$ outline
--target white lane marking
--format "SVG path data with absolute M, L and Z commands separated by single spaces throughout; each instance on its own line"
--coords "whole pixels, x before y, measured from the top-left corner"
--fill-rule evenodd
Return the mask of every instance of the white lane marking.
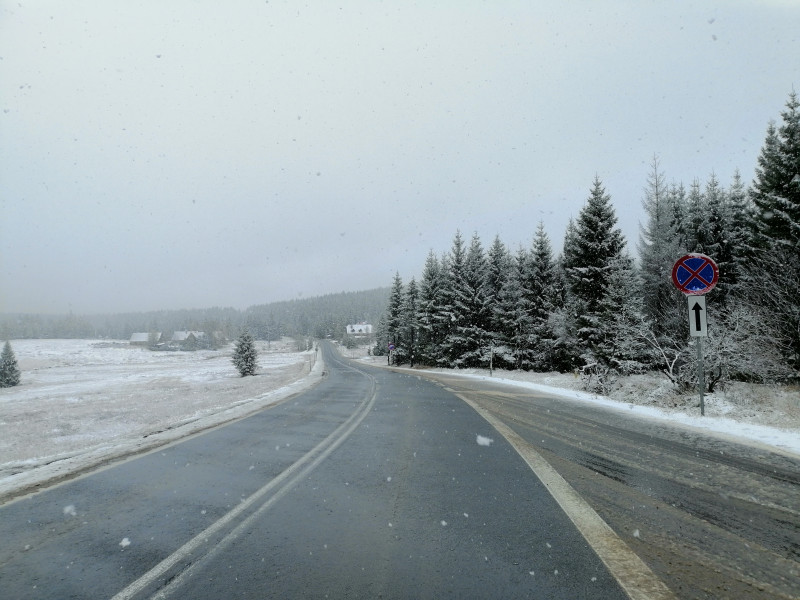
M 190 540 L 173 553 L 115 595 L 111 600 L 130 600 L 176 565 L 194 553 L 211 538 L 219 534 L 234 521 L 274 489 L 279 488 L 264 504 L 226 535 L 212 548 L 200 555 L 204 557 L 228 544 L 259 514 L 266 510 L 310 472 L 342 443 L 358 426 L 372 409 L 377 395 L 374 384 L 370 399 L 343 424 L 305 455 L 280 474 L 210 526 Z M 184 579 L 185 572 L 170 583 L 171 589 Z M 166 594 L 168 590 L 162 590 L 153 597 Z
M 570 485 L 530 444 L 504 423 L 479 406 L 464 395 L 455 394 L 470 406 L 502 435 L 526 462 L 597 554 L 628 595 L 633 600 L 677 600 L 672 592 Z

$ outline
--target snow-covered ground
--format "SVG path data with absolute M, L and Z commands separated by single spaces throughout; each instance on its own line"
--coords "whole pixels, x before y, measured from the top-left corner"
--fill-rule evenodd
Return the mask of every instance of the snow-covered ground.
M 0 389 L 0 498 L 136 452 L 140 452 L 250 413 L 319 382 L 323 365 L 314 352 L 295 352 L 291 339 L 270 345 L 258 341 L 259 369 L 257 377 L 240 377 L 231 363 L 231 346 L 218 351 L 156 352 L 130 346 L 125 342 L 99 342 L 95 340 L 18 340 L 11 342 L 23 375 L 20 387 Z M 800 390 L 780 387 L 736 384 L 706 398 L 706 417 L 700 418 L 697 397 L 676 395 L 662 375 L 627 377 L 609 399 L 581 391 L 581 381 L 570 374 L 494 371 L 492 379 L 632 413 L 651 419 L 660 419 L 800 455 Z M 342 350 L 343 355 L 377 365 L 386 365 L 386 357 L 366 357 L 366 349 Z M 450 370 L 465 377 L 489 378 L 488 370 Z
M 242 416 L 275 402 L 316 382 L 322 367 L 314 352 L 295 352 L 293 340 L 270 343 L 258 342 L 259 368 L 257 376 L 241 378 L 231 362 L 232 345 L 217 351 L 176 352 L 155 352 L 123 342 L 102 342 L 95 340 L 16 340 L 11 343 L 23 376 L 20 386 L 0 389 L 0 498 L 12 492 L 135 452 L 144 450 Z
M 678 395 L 668 380 L 661 374 L 639 375 L 621 379 L 608 398 L 583 391 L 581 380 L 572 374 L 523 372 L 494 370 L 490 380 L 511 384 L 594 404 L 655 420 L 661 420 L 687 427 L 698 428 L 718 436 L 725 437 L 752 444 L 768 446 L 773 450 L 786 452 L 800 456 L 800 388 L 736 383 L 705 397 L 705 416 L 700 417 L 699 394 Z M 343 354 L 370 364 L 386 366 L 386 357 L 371 357 L 366 355 L 366 349 L 342 350 Z M 430 369 L 435 372 L 445 372 L 471 378 L 489 379 L 489 370 L 475 369 Z

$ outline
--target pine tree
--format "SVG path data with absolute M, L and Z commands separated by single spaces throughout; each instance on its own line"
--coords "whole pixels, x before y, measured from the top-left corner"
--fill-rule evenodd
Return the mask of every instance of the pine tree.
M 500 302 L 503 291 L 511 274 L 511 258 L 506 247 L 497 235 L 488 252 L 486 283 L 485 287 L 487 300 L 490 308 L 489 331 L 495 347 L 501 343 L 504 316 L 500 307 Z
M 461 357 L 465 351 L 466 343 L 459 328 L 466 320 L 468 316 L 464 314 L 464 305 L 462 299 L 465 287 L 466 271 L 466 251 L 461 233 L 457 231 L 449 253 L 443 263 L 448 266 L 444 271 L 440 310 L 437 316 L 442 334 L 442 340 L 440 346 L 439 366 L 448 367 L 459 366 Z
M 257 361 L 258 353 L 253 338 L 250 333 L 246 328 L 239 337 L 235 345 L 232 361 L 242 377 L 255 375 L 257 367 Z
M 555 267 L 556 283 L 557 307 L 550 316 L 549 324 L 554 336 L 554 341 L 551 356 L 554 369 L 560 372 L 574 371 L 579 366 L 581 353 L 576 332 L 578 328 L 576 324 L 579 311 L 576 301 L 569 291 L 569 281 L 566 270 L 567 255 L 574 255 L 576 229 L 574 221 L 570 219 L 566 230 L 563 253 L 557 258 Z
M 443 367 L 452 367 L 448 353 L 449 345 L 448 339 L 454 327 L 455 317 L 453 305 L 453 274 L 451 269 L 452 259 L 451 251 L 442 254 L 439 260 L 440 268 L 440 286 L 434 316 L 434 326 L 437 337 L 436 344 L 435 365 Z
M 612 261 L 608 292 L 603 302 L 606 317 L 604 325 L 605 337 L 596 349 L 596 354 L 603 364 L 608 365 L 619 373 L 625 375 L 642 372 L 654 361 L 646 342 L 648 325 L 642 312 L 642 283 L 631 259 L 624 253 L 620 258 Z
M 419 286 L 419 297 L 417 311 L 417 321 L 419 325 L 418 354 L 418 361 L 430 365 L 435 364 L 440 351 L 439 347 L 442 337 L 440 324 L 441 320 L 440 315 L 441 309 L 442 279 L 443 275 L 440 263 L 433 251 L 429 251 Z
M 800 369 L 800 304 L 797 300 L 800 296 L 800 104 L 796 94 L 792 92 L 782 114 L 783 123 L 778 129 L 772 122 L 768 127 L 766 139 L 759 158 L 751 196 L 756 208 L 756 218 L 754 232 L 756 250 L 750 263 L 751 269 L 747 276 L 752 301 L 766 311 L 773 323 L 773 330 L 784 346 L 784 353 L 790 365 L 795 369 Z M 772 275 L 767 287 L 764 280 L 766 274 Z
M 388 337 L 386 325 L 386 319 L 387 313 L 385 312 L 379 319 L 375 331 L 375 345 L 372 350 L 372 354 L 375 356 L 384 356 L 388 354 Z
M 398 272 L 394 277 L 391 289 L 389 303 L 385 320 L 388 343 L 394 346 L 396 352 L 403 356 L 406 352 L 401 348 L 403 345 L 403 326 L 404 322 L 403 305 L 403 295 L 404 297 L 403 282 Z
M 9 341 L 6 341 L 0 356 L 0 388 L 11 387 L 18 385 L 20 383 L 21 375 L 16 358 Z
M 742 287 L 748 268 L 749 263 L 755 252 L 755 242 L 753 232 L 753 224 L 755 220 L 755 207 L 748 195 L 738 170 L 734 174 L 732 183 L 728 191 L 728 205 L 730 226 L 729 231 L 729 241 L 732 249 L 731 262 L 727 275 L 727 280 L 726 284 L 730 292 L 737 296 L 746 295 L 746 291 Z
M 420 327 L 418 317 L 419 293 L 415 278 L 412 277 L 406 288 L 401 309 L 403 317 L 402 330 L 402 335 L 403 341 L 402 354 L 398 356 L 398 363 L 409 362 L 410 366 L 413 367 L 418 353 L 418 347 L 419 331 Z
M 596 354 L 606 335 L 605 325 L 607 316 L 606 302 L 615 265 L 622 257 L 625 241 L 620 230 L 616 226 L 617 219 L 612 206 L 610 197 L 606 193 L 599 178 L 595 178 L 591 192 L 586 204 L 581 211 L 573 231 L 569 232 L 564 249 L 564 266 L 567 280 L 570 308 L 575 314 L 575 333 L 579 341 L 579 347 L 583 361 L 589 363 L 597 359 Z
M 765 142 L 758 160 L 758 165 L 752 191 L 752 198 L 758 210 L 758 230 L 760 245 L 764 248 L 771 248 L 777 245 L 796 249 L 800 248 L 800 103 L 796 93 L 792 91 L 786 104 L 786 110 L 781 113 L 783 124 L 776 130 L 774 123 L 769 124 Z
M 681 250 L 678 257 L 688 252 L 691 243 L 686 229 L 687 221 L 686 217 L 688 204 L 686 191 L 682 183 L 678 184 L 670 184 L 668 194 L 669 202 L 672 212 L 672 224 L 676 233 L 676 241 L 678 246 Z
M 683 226 L 687 251 L 691 252 L 707 254 L 710 235 L 710 224 L 708 219 L 709 213 L 699 179 L 695 179 L 691 184 L 685 206 Z
M 651 323 L 655 335 L 659 337 L 674 327 L 676 315 L 682 314 L 679 304 L 680 294 L 671 282 L 671 270 L 674 263 L 682 254 L 681 239 L 679 225 L 683 218 L 681 208 L 675 206 L 679 196 L 676 188 L 669 190 L 664 182 L 664 175 L 659 170 L 658 159 L 654 158 L 646 186 L 642 203 L 647 219 L 646 224 L 641 227 L 638 248 L 640 260 L 643 295 L 643 312 Z
M 488 366 L 492 343 L 490 334 L 491 320 L 491 306 L 487 288 L 488 265 L 483 247 L 476 232 L 472 238 L 467 252 L 463 281 L 457 297 L 462 318 L 458 324 L 459 333 L 465 343 L 461 353 L 459 366 L 469 367 Z
M 538 371 L 546 371 L 553 368 L 552 349 L 555 340 L 550 322 L 550 315 L 559 306 L 556 284 L 555 264 L 553 259 L 550 241 L 544 229 L 544 224 L 540 222 L 535 235 L 532 249 L 527 262 L 528 272 L 524 288 L 529 300 L 528 307 L 531 323 L 531 369 Z
M 515 258 L 509 257 L 509 272 L 500 291 L 498 302 L 494 315 L 497 339 L 495 349 L 495 353 L 498 366 L 521 369 L 526 367 L 527 352 L 531 327 L 529 312 L 526 297 L 523 293 L 521 280 L 523 276 L 520 265 L 527 261 L 527 254 L 524 248 L 520 248 Z

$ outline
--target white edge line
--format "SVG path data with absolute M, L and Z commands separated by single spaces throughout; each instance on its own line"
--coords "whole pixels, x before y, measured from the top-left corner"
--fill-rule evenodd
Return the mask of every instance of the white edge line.
M 470 406 L 507 440 L 533 471 L 580 532 L 624 590 L 632 600 L 677 600 L 672 592 L 570 485 L 530 444 L 504 423 L 461 394 L 455 394 Z

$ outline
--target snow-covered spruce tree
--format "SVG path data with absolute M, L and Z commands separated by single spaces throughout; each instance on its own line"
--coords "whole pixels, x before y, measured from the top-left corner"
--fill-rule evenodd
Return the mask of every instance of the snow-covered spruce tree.
M 435 366 L 448 367 L 452 366 L 447 351 L 447 340 L 454 326 L 454 318 L 452 302 L 453 295 L 452 288 L 451 256 L 448 251 L 439 257 L 440 271 L 440 284 L 434 316 L 434 329 L 437 336 L 435 348 Z
M 769 124 L 766 139 L 759 158 L 751 193 L 756 210 L 754 233 L 755 250 L 749 274 L 747 287 L 753 295 L 752 300 L 758 303 L 774 321 L 777 327 L 775 334 L 780 336 L 785 348 L 784 357 L 795 370 L 800 369 L 800 304 L 797 300 L 800 296 L 800 103 L 796 93 L 792 92 L 781 115 L 783 122 L 778 129 L 773 122 Z M 773 274 L 769 286 L 764 286 L 764 273 Z
M 403 306 L 403 302 L 404 292 L 402 279 L 397 272 L 394 277 L 391 289 L 389 301 L 385 319 L 387 342 L 394 346 L 394 358 L 405 356 L 405 350 L 403 347 L 403 327 L 404 323 Z
M 477 234 L 474 235 L 469 248 L 465 247 L 460 231 L 456 233 L 447 263 L 449 267 L 442 296 L 443 310 L 441 316 L 444 335 L 441 346 L 442 354 L 441 366 L 461 368 L 465 367 L 488 366 L 491 343 L 488 332 L 490 313 L 485 287 L 487 268 L 486 259 Z
M 17 361 L 9 341 L 6 341 L 0 356 L 0 388 L 11 387 L 19 385 L 21 376 Z
M 510 257 L 510 271 L 504 282 L 499 294 L 498 301 L 494 315 L 496 332 L 498 343 L 495 349 L 498 366 L 507 366 L 508 368 L 523 369 L 526 363 L 531 327 L 531 321 L 526 298 L 522 290 L 522 275 L 520 266 L 527 260 L 527 252 L 524 248 L 520 248 L 515 257 Z
M 686 190 L 682 183 L 676 184 L 674 183 L 670 185 L 668 193 L 669 203 L 673 214 L 672 221 L 676 230 L 676 236 L 678 244 L 682 251 L 681 254 L 685 253 L 689 247 L 689 236 L 686 230 L 686 215 L 688 203 Z
M 258 355 L 254 340 L 249 331 L 246 328 L 241 334 L 235 344 L 234 352 L 232 357 L 232 361 L 242 377 L 255 375 L 257 367 L 257 359 Z
M 383 312 L 385 313 L 380 317 L 375 329 L 375 345 L 372 350 L 372 354 L 375 356 L 385 356 L 388 352 L 388 338 L 386 326 L 386 322 L 387 312 Z
M 642 283 L 631 258 L 625 254 L 612 262 L 608 290 L 602 304 L 606 315 L 605 336 L 595 352 L 602 363 L 607 365 L 622 375 L 627 375 L 644 372 L 654 361 L 652 350 L 645 340 L 649 327 L 643 315 L 641 297 Z
M 504 291 L 508 286 L 508 281 L 512 273 L 512 259 L 506 247 L 497 235 L 487 254 L 486 297 L 489 309 L 488 329 L 494 366 L 505 367 L 511 366 L 507 360 L 508 356 L 506 318 L 502 301 Z
M 430 251 L 427 258 L 419 286 L 419 296 L 417 308 L 417 321 L 419 325 L 419 338 L 417 342 L 418 352 L 418 362 L 429 365 L 436 364 L 441 338 L 438 315 L 440 311 L 440 300 L 442 284 L 442 270 L 439 261 L 434 253 Z
M 465 277 L 462 281 L 463 287 L 458 289 L 457 301 L 463 318 L 457 325 L 465 342 L 465 346 L 461 354 L 459 366 L 468 367 L 488 367 L 492 350 L 492 341 L 490 333 L 491 321 L 491 306 L 486 284 L 488 271 L 488 266 L 485 253 L 477 233 L 474 233 L 467 253 L 465 267 Z
M 419 293 L 417 284 L 415 278 L 412 277 L 405 289 L 401 305 L 402 321 L 401 328 L 403 344 L 398 355 L 398 364 L 408 362 L 412 368 L 417 360 L 419 333 L 418 309 L 419 299 Z
M 645 189 L 642 204 L 646 214 L 646 224 L 641 226 L 638 248 L 640 261 L 643 298 L 643 312 L 652 325 L 654 336 L 660 337 L 675 330 L 678 325 L 677 320 L 683 316 L 683 307 L 681 294 L 675 288 L 671 281 L 671 270 L 676 260 L 685 253 L 679 231 L 682 218 L 682 208 L 677 208 L 674 203 L 679 202 L 680 196 L 675 189 L 669 190 L 664 181 L 664 175 L 659 169 L 658 159 L 654 158 Z
M 724 304 L 727 299 L 732 279 L 731 274 L 733 266 L 733 260 L 734 248 L 732 244 L 731 227 L 732 229 L 729 195 L 719 183 L 713 172 L 706 184 L 705 190 L 708 230 L 708 237 L 706 241 L 705 253 L 714 259 L 719 268 L 719 282 L 715 288 L 714 299 L 717 304 Z
M 526 273 L 523 286 L 523 293 L 527 295 L 529 300 L 527 304 L 531 320 L 530 341 L 530 369 L 542 372 L 554 368 L 555 363 L 552 354 L 555 337 L 550 322 L 550 315 L 560 304 L 557 291 L 556 271 L 549 238 L 544 229 L 544 224 L 540 222 L 535 235 L 532 248 L 526 266 Z
M 792 91 L 786 104 L 786 110 L 781 113 L 783 121 L 777 131 L 773 122 L 769 124 L 766 139 L 759 158 L 751 194 L 758 211 L 757 231 L 762 247 L 770 248 L 776 245 L 797 248 L 800 244 L 800 103 L 796 93 Z
M 572 231 L 568 231 L 564 247 L 564 266 L 568 289 L 567 294 L 568 310 L 573 312 L 575 320 L 575 333 L 581 360 L 585 366 L 602 360 L 602 353 L 598 353 L 608 334 L 608 305 L 607 298 L 612 277 L 619 260 L 623 258 L 625 241 L 621 231 L 616 226 L 617 219 L 609 197 L 606 193 L 599 178 L 595 178 L 588 200 L 582 209 Z
M 555 337 L 553 352 L 554 368 L 561 372 L 574 371 L 581 363 L 576 321 L 580 310 L 577 300 L 570 292 L 569 278 L 567 274 L 567 265 L 577 251 L 576 246 L 577 227 L 574 219 L 570 218 L 566 227 L 562 252 L 557 259 L 555 272 L 559 298 L 559 307 L 551 314 L 550 325 Z
M 710 235 L 710 224 L 708 219 L 709 213 L 707 209 L 706 199 L 699 179 L 694 179 L 690 186 L 684 211 L 684 221 L 683 228 L 685 236 L 684 242 L 686 251 L 707 254 Z
M 452 244 L 451 249 L 443 263 L 445 265 L 439 313 L 437 317 L 442 335 L 438 360 L 438 366 L 452 368 L 460 365 L 460 359 L 464 351 L 466 343 L 459 329 L 467 317 L 463 312 L 463 304 L 460 299 L 464 285 L 466 266 L 466 250 L 461 232 L 457 231 Z

